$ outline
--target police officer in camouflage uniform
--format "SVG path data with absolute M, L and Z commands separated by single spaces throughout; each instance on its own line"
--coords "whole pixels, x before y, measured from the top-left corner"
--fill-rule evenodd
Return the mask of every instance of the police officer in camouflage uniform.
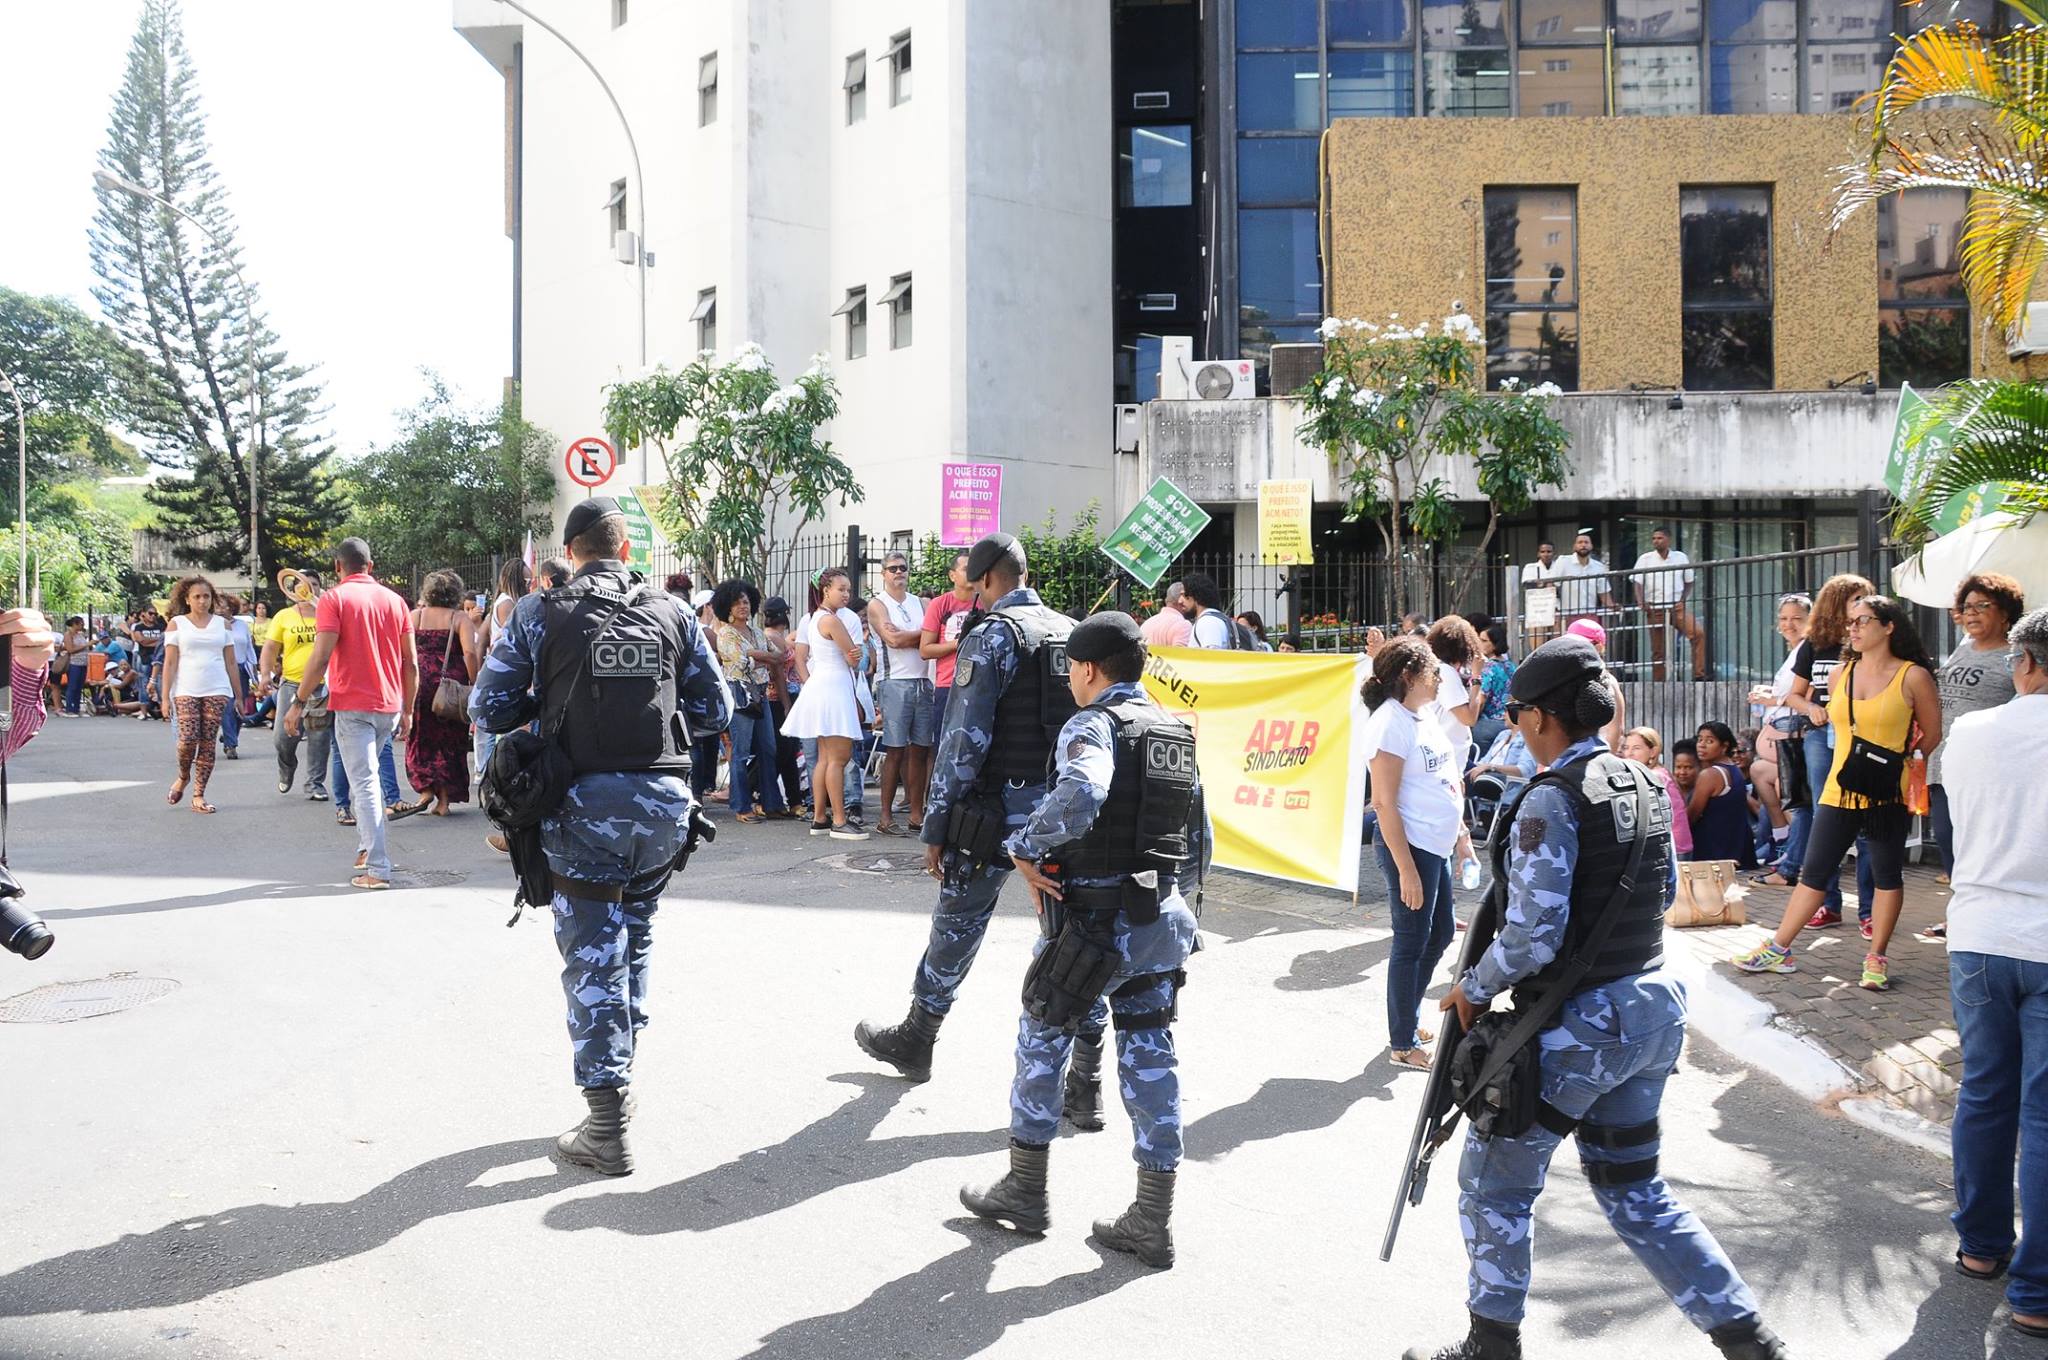
M 1075 708 L 1065 677 L 1065 643 L 1074 624 L 1022 585 L 1028 562 L 1016 538 L 999 532 L 973 546 L 964 571 L 985 611 L 960 637 L 954 684 L 935 758 L 922 835 L 927 871 L 941 882 L 928 945 L 912 984 L 913 1001 L 905 1020 L 889 1027 L 860 1022 L 854 1036 L 862 1049 L 918 1083 L 929 1079 L 936 1033 L 975 957 L 1012 863 L 1002 846 L 1044 797 L 1055 736 Z M 1105 1007 L 1085 1030 L 1074 1061 L 1072 1111 L 1077 1127 L 1101 1128 L 1099 1073 Z
M 535 719 L 568 757 L 575 775 L 560 806 L 541 823 L 541 839 L 553 880 L 553 909 L 576 1079 L 588 1106 L 588 1118 L 556 1141 L 561 1159 L 611 1175 L 631 1174 L 634 1160 L 625 1134 L 632 1109 L 628 1090 L 638 1033 L 645 1024 L 652 917 L 679 855 L 687 852 L 695 810 L 685 776 L 690 739 L 724 731 L 731 719 L 730 696 L 714 654 L 687 605 L 651 587 L 627 567 L 626 520 L 614 499 L 599 496 L 573 507 L 562 533 L 575 574 L 565 586 L 522 597 L 483 668 L 471 698 L 471 715 L 490 732 L 509 733 Z
M 1116 1029 L 1119 1085 L 1133 1128 L 1138 1180 L 1135 1202 L 1120 1217 L 1094 1223 L 1095 1239 L 1161 1269 L 1174 1264 L 1171 1214 L 1182 1139 L 1177 1058 L 1169 1026 L 1177 1011 L 1185 961 L 1198 946 L 1197 925 L 1182 892 L 1195 882 L 1206 847 L 1192 732 L 1149 700 L 1140 684 L 1146 653 L 1137 625 L 1127 614 L 1097 613 L 1073 630 L 1066 647 L 1076 712 L 1058 735 L 1056 783 L 1025 824 L 1007 838 L 1004 848 L 1037 898 L 1042 932 L 1026 984 L 1011 1098 L 1010 1170 L 992 1185 L 963 1187 L 960 1200 L 973 1213 L 1024 1232 L 1043 1233 L 1049 1224 L 1048 1155 L 1061 1118 L 1062 1080 L 1077 1031 L 1108 995 Z
M 1569 636 L 1544 644 L 1517 670 L 1506 717 L 1544 769 L 1519 802 L 1509 834 L 1505 913 L 1497 937 L 1446 998 L 1467 1028 L 1500 994 L 1514 988 L 1518 1011 L 1538 1005 L 1545 988 L 1585 946 L 1592 963 L 1538 1039 L 1541 1080 L 1538 1120 L 1519 1136 L 1468 1137 L 1460 1169 L 1460 1220 L 1470 1262 L 1468 1337 L 1435 1351 L 1412 1347 L 1407 1360 L 1521 1360 L 1519 1329 L 1531 1280 L 1533 1209 L 1553 1155 L 1567 1134 L 1575 1136 L 1588 1182 L 1609 1223 L 1685 1315 L 1727 1356 L 1745 1360 L 1785 1360 L 1784 1344 L 1759 1320 L 1757 1301 L 1713 1236 L 1673 1195 L 1659 1172 L 1659 1107 L 1685 1038 L 1686 997 L 1681 983 L 1661 968 L 1662 916 L 1673 882 L 1668 821 L 1655 797 L 1649 827 L 1637 828 L 1636 777 L 1597 734 L 1615 713 L 1598 654 L 1584 640 Z M 1650 835 L 1634 893 L 1617 907 L 1613 898 L 1636 834 Z M 1603 912 L 1621 912 L 1596 951 L 1589 937 Z

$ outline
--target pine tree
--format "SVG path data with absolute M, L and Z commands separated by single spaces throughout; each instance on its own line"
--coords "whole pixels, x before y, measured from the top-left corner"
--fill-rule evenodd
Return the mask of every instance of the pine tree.
M 165 531 L 187 559 L 215 571 L 247 561 L 251 454 L 260 472 L 259 543 L 262 560 L 271 567 L 316 561 L 347 508 L 326 467 L 320 387 L 289 359 L 254 297 L 257 384 L 264 411 L 261 441 L 250 411 L 248 314 L 237 278 L 240 254 L 226 198 L 210 160 L 195 71 L 184 46 L 176 0 L 145 0 L 122 87 L 115 98 L 101 166 L 170 200 L 205 224 L 216 241 L 157 203 L 102 186 L 90 242 L 100 308 L 131 353 L 121 381 L 128 426 L 145 439 L 150 458 L 186 475 L 164 479 L 148 493 Z

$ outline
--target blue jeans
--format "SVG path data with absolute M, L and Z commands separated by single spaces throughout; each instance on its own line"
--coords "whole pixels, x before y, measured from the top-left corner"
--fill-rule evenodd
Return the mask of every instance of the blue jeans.
M 1482 717 L 1474 724 L 1472 744 L 1468 751 L 1467 768 L 1483 759 L 1499 736 L 1507 729 L 1505 717 Z
M 777 775 L 777 730 L 765 711 L 754 715 L 734 713 L 729 729 L 733 743 L 729 777 L 729 809 L 735 813 L 751 812 L 757 795 L 767 813 L 780 813 L 786 810 Z
M 2048 1316 L 2048 1140 L 2048 963 L 1970 952 L 1950 953 L 1951 996 L 1963 1053 L 1963 1076 L 1951 1133 L 1957 1208 L 1952 1218 L 1963 1253 L 1994 1261 L 2011 1254 L 2007 1298 L 2014 1312 Z M 2024 1229 L 2015 1246 L 2013 1225 L 2015 1165 L 2026 1168 L 2020 1178 L 2019 1208 Z
M 222 746 L 229 751 L 237 749 L 241 729 L 244 720 L 240 712 L 240 705 L 237 699 L 231 695 L 223 715 L 221 730 Z M 246 670 L 238 667 L 242 677 L 242 682 L 246 689 L 248 678 Z
M 328 784 L 333 801 L 338 811 L 349 812 L 352 808 L 350 775 L 345 765 L 337 742 L 334 746 L 329 769 Z M 392 742 L 388 734 L 377 756 L 381 787 L 386 807 L 402 800 L 396 771 Z
M 388 761 L 397 714 L 343 710 L 332 712 L 333 745 L 351 781 L 361 786 L 370 782 L 372 765 L 382 756 Z M 380 790 L 371 789 L 357 818 L 358 849 L 368 855 L 362 872 L 370 877 L 389 881 L 392 869 L 386 839 L 386 809 L 396 798 L 377 797 Z M 392 774 L 389 787 L 395 792 L 396 780 Z
M 1398 1051 L 1416 1047 L 1415 1027 L 1418 1011 L 1431 976 L 1455 933 L 1452 883 L 1448 859 L 1411 846 L 1410 851 L 1422 883 L 1424 899 L 1420 908 L 1410 909 L 1401 904 L 1399 868 L 1386 844 L 1375 837 L 1375 848 L 1389 891 L 1389 910 L 1394 933 L 1389 961 L 1386 1004 L 1390 1047 Z
M 1818 808 L 1832 764 L 1834 752 L 1829 743 L 1829 729 L 1813 727 L 1803 735 L 1812 804 Z M 1871 918 L 1874 887 L 1871 878 L 1871 859 L 1865 839 L 1858 837 L 1857 886 L 1860 919 L 1867 920 Z M 1824 891 L 1824 907 L 1839 916 L 1843 903 L 1837 873 L 1827 876 L 1824 882 L 1811 885 Z M 1809 809 L 1805 825 L 1806 835 L 1810 839 L 1813 811 Z M 1795 865 L 1803 864 L 1806 845 L 1802 844 L 1800 856 Z
M 78 714 L 88 666 L 82 663 L 67 666 L 63 692 L 62 706 L 65 713 Z

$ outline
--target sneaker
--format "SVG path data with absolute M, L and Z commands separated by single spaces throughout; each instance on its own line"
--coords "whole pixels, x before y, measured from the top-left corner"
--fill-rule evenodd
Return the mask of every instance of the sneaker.
M 1797 965 L 1790 960 L 1790 950 L 1770 940 L 1756 949 L 1732 956 L 1730 962 L 1740 970 L 1752 973 L 1792 973 L 1798 971 Z
M 828 821 L 813 821 L 810 825 L 809 831 L 812 836 L 826 835 L 832 832 L 832 824 Z
M 501 853 L 509 854 L 509 843 L 506 837 L 501 833 L 493 833 L 484 837 L 484 842 L 492 849 Z
M 281 796 L 289 793 L 291 789 L 290 783 L 286 781 L 279 781 L 276 786 L 277 791 Z
M 856 822 L 850 820 L 843 825 L 830 827 L 828 834 L 831 838 L 850 841 L 863 841 L 869 839 L 869 833 Z
M 317 801 L 324 802 L 329 801 L 329 795 L 327 791 L 323 789 L 309 789 L 306 796 L 309 801 Z
M 1859 921 L 1859 930 L 1862 938 L 1867 941 L 1873 939 L 1873 923 L 1871 918 L 1865 917 Z
M 1815 911 L 1806 924 L 1806 928 L 1813 929 L 1821 929 L 1835 927 L 1841 923 L 1842 917 L 1839 911 L 1832 911 L 1825 907 L 1821 907 Z
M 1864 990 L 1883 991 L 1890 988 L 1887 956 L 1879 954 L 1868 954 L 1865 958 L 1859 984 Z

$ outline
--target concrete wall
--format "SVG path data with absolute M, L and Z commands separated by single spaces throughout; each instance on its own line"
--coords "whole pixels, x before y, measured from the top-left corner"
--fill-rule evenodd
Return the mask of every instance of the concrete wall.
M 1555 498 L 1569 500 L 1788 497 L 1802 500 L 1880 488 L 1897 400 L 1889 394 L 1869 398 L 1847 389 L 1837 393 L 1686 394 L 1682 411 L 1667 409 L 1668 395 L 1570 394 L 1556 399 L 1552 411 L 1571 433 L 1572 474 Z M 1292 398 L 1249 401 L 1157 401 L 1146 404 L 1137 484 L 1165 475 L 1196 499 L 1208 504 L 1255 503 L 1260 480 L 1309 477 L 1319 503 L 1347 500 L 1327 455 L 1298 436 L 1305 416 Z M 1480 500 L 1469 462 L 1426 473 L 1444 477 L 1458 499 Z
M 1676 387 L 1682 378 L 1679 192 L 1682 185 L 1769 185 L 1772 189 L 1776 388 L 1823 391 L 1829 382 L 1876 369 L 1878 323 L 1875 212 L 1863 210 L 1832 236 L 1828 226 L 1837 167 L 1868 155 L 1868 143 L 1849 116 L 1766 116 L 1340 120 L 1331 127 L 1328 297 L 1335 316 L 1438 318 L 1457 300 L 1476 314 L 1484 308 L 1483 195 L 1488 186 L 1576 185 L 1581 390 L 1620 390 L 1632 383 Z M 1977 326 L 1972 370 L 2001 376 L 2011 371 L 2000 339 Z

